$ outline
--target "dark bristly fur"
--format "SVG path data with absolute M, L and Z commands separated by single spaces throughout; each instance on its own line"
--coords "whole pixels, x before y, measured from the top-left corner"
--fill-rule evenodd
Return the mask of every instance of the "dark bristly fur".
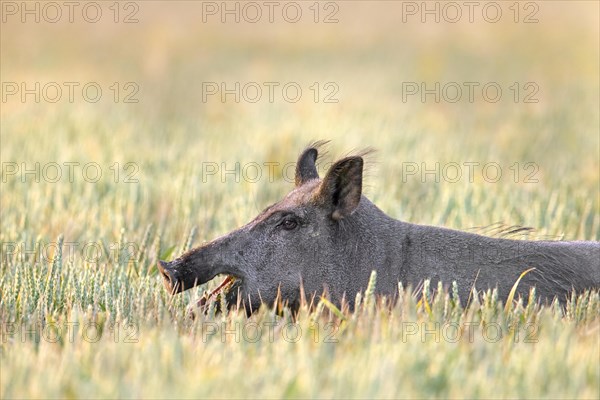
M 227 297 L 229 304 L 235 305 L 240 294 L 242 303 L 250 312 L 262 302 L 272 304 L 278 296 L 292 306 L 299 304 L 302 286 L 308 299 L 325 291 L 338 305 L 344 296 L 352 302 L 356 293 L 365 290 L 372 270 L 378 271 L 376 292 L 395 298 L 399 281 L 416 286 L 431 278 L 433 288 L 440 281 L 449 284 L 456 280 L 461 300 L 467 299 L 473 286 L 482 289 L 497 287 L 500 298 L 505 300 L 515 282 L 524 270 L 536 268 L 521 280 L 516 293 L 525 297 L 533 285 L 542 301 L 564 300 L 571 292 L 600 287 L 600 242 L 587 241 L 529 241 L 490 237 L 438 227 L 417 225 L 396 220 L 386 215 L 362 194 L 363 155 L 351 155 L 335 162 L 323 179 L 319 179 L 316 164 L 319 147 L 326 142 L 317 142 L 304 150 L 298 160 L 295 179 L 296 186 L 284 199 L 268 208 L 246 225 L 205 245 L 192 250 L 171 263 L 161 262 L 159 267 L 169 291 L 176 293 L 206 282 L 221 274 L 229 274 L 239 279 Z

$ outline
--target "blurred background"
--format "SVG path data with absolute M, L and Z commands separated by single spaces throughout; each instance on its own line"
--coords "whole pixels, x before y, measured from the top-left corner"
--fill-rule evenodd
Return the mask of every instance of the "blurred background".
M 150 223 L 162 233 L 165 241 L 180 241 L 194 225 L 203 241 L 245 222 L 290 190 L 293 171 L 285 168 L 310 140 L 331 139 L 327 161 L 364 147 L 377 148 L 367 172 L 365 193 L 393 217 L 409 221 L 468 229 L 498 222 L 534 226 L 541 238 L 599 239 L 599 3 L 586 1 L 445 3 L 441 2 L 340 1 L 252 2 L 137 1 L 133 2 L 79 2 L 71 9 L 63 3 L 2 2 L 1 56 L 2 104 L 1 116 L 2 200 L 2 235 L 7 238 L 29 237 L 87 239 L 118 235 L 122 228 L 139 236 Z M 58 163 L 62 176 L 54 183 L 53 163 Z M 256 162 L 261 168 L 259 177 L 250 169 Z M 74 163 L 72 180 L 66 163 Z M 92 171 L 83 168 L 93 162 Z

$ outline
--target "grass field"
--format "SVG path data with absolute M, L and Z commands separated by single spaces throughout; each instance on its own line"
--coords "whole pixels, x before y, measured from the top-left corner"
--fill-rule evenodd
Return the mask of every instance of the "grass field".
M 402 285 L 400 302 L 389 311 L 370 293 L 362 294 L 358 312 L 342 314 L 324 300 L 313 311 L 303 307 L 295 320 L 286 310 L 263 309 L 251 318 L 237 312 L 188 318 L 186 308 L 203 294 L 204 286 L 170 298 L 157 275 L 156 264 L 242 225 L 291 189 L 295 157 L 310 140 L 331 139 L 325 162 L 367 145 L 378 150 L 369 160 L 365 194 L 389 215 L 402 220 L 498 235 L 491 224 L 534 226 L 522 239 L 600 240 L 599 5 L 595 2 L 519 2 L 517 15 L 512 2 L 498 2 L 503 14 L 498 22 L 487 22 L 478 7 L 470 24 L 466 8 L 456 23 L 412 13 L 421 2 L 318 2 L 318 19 L 312 2 L 297 2 L 303 17 L 291 24 L 276 11 L 273 22 L 247 22 L 251 9 L 237 23 L 230 17 L 221 23 L 220 2 L 139 2 L 121 3 L 117 17 L 111 2 L 99 2 L 103 18 L 92 24 L 76 12 L 73 21 L 47 22 L 51 9 L 37 22 L 30 16 L 22 23 L 20 3 L 2 2 L 1 53 L 2 108 L 1 112 L 0 275 L 0 398 L 412 398 L 435 397 L 470 398 L 598 398 L 600 394 L 600 293 L 577 294 L 565 307 L 541 307 L 521 301 L 501 305 L 493 293 L 481 293 L 463 310 L 450 293 L 428 294 L 420 302 Z M 128 15 L 138 22 L 122 23 Z M 528 15 L 538 22 L 523 23 Z

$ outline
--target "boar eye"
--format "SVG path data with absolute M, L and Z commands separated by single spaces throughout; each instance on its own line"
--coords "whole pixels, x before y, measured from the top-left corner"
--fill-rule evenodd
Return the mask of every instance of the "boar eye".
M 296 228 L 297 226 L 297 221 L 293 219 L 286 219 L 281 222 L 281 225 L 284 230 L 292 230 Z

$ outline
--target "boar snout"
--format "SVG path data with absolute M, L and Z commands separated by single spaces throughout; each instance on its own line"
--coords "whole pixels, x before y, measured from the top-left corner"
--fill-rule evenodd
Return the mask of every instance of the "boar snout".
M 170 263 L 160 260 L 159 259 L 158 268 L 161 275 L 164 279 L 163 282 L 166 289 L 172 294 L 174 294 L 182 291 L 183 287 L 181 281 L 178 277 L 177 271 L 171 268 Z

